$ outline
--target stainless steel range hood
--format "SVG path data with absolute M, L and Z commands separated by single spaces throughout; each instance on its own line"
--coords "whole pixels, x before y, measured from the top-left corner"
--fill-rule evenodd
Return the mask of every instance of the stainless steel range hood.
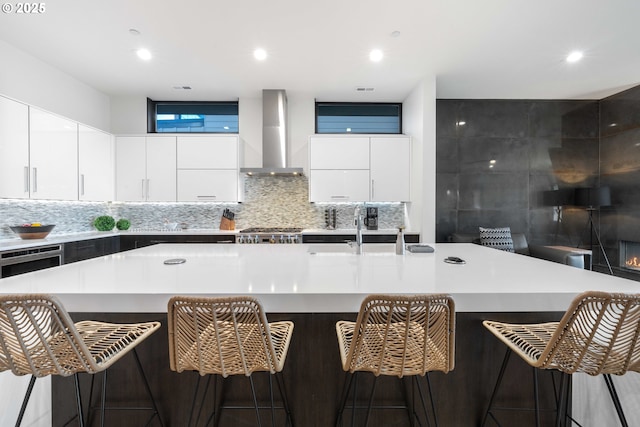
M 287 99 L 285 90 L 263 90 L 262 102 L 263 112 L 262 137 L 262 167 L 258 168 L 240 168 L 241 172 L 251 175 L 264 176 L 270 176 L 274 175 L 285 176 L 303 175 L 303 168 L 288 167 L 288 157 L 289 153 L 288 146 L 287 105 Z

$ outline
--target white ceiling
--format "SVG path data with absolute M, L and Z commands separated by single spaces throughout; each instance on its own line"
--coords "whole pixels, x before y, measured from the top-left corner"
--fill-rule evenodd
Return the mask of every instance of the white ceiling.
M 223 100 L 261 96 L 261 89 L 285 89 L 290 93 L 306 93 L 324 101 L 402 101 L 425 76 L 436 76 L 437 98 L 598 99 L 640 83 L 640 37 L 637 32 L 640 17 L 640 1 L 634 0 L 214 0 L 58 0 L 45 2 L 46 12 L 39 15 L 0 14 L 0 35 L 1 39 L 109 95 L 142 95 L 161 100 Z M 584 50 L 585 58 L 575 65 L 564 62 L 565 55 L 575 49 Z M 150 49 L 155 57 L 149 62 L 141 62 L 133 52 L 142 45 Z M 385 56 L 381 63 L 369 62 L 368 53 L 373 48 L 383 49 Z M 269 52 L 268 60 L 258 63 L 251 55 L 256 46 Z M 356 87 L 374 87 L 374 92 L 356 92 Z M 190 91 L 172 89 L 176 86 L 191 85 Z M 130 35 L 130 28 L 138 29 L 140 35 Z M 390 35 L 395 31 L 401 32 L 397 38 Z

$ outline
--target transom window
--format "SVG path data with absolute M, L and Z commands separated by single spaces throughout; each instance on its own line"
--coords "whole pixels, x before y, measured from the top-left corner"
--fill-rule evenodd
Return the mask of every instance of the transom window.
M 165 132 L 178 133 L 239 133 L 238 101 L 224 102 L 188 102 L 156 101 L 148 100 L 148 114 L 149 132 L 161 133 Z
M 347 133 L 364 134 L 369 133 L 402 134 L 402 103 L 350 103 L 316 102 L 316 133 Z

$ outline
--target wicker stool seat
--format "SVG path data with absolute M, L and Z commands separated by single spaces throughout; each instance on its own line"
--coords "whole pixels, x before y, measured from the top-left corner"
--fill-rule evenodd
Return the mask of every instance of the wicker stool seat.
M 128 408 L 118 407 L 117 410 L 130 409 L 148 409 L 153 411 L 149 423 L 156 415 L 161 425 L 162 422 L 135 349 L 135 347 L 160 327 L 160 322 L 151 322 L 132 324 L 115 324 L 93 321 L 83 321 L 74 323 L 57 298 L 49 295 L 32 295 L 14 295 L 0 296 L 0 371 L 10 370 L 16 375 L 32 375 L 16 425 L 20 425 L 36 378 L 52 375 L 67 376 L 75 375 L 77 409 L 80 426 L 84 425 L 84 419 L 77 373 L 95 374 L 104 371 L 132 350 L 153 406 L 149 408 Z M 105 395 L 102 399 L 101 424 L 104 424 Z
M 256 372 L 269 372 L 271 422 L 275 426 L 275 409 L 284 409 L 286 413 L 286 423 L 293 425 L 282 378 L 277 374 L 282 372 L 288 351 L 294 325 L 291 321 L 268 322 L 261 305 L 254 297 L 205 298 L 176 296 L 169 301 L 168 310 L 170 369 L 176 372 L 193 371 L 199 373 L 193 400 L 194 406 L 197 397 L 201 376 L 213 375 L 215 384 L 215 376 L 226 378 L 233 375 L 243 375 L 249 377 L 254 405 L 249 407 L 233 407 L 237 409 L 255 408 L 257 425 L 261 425 L 260 410 L 264 408 L 258 405 L 252 374 Z M 276 378 L 282 399 L 283 407 L 274 407 L 271 373 Z M 220 409 L 227 407 L 223 405 L 217 408 L 216 390 L 214 386 L 214 410 L 205 425 L 209 424 L 210 420 L 218 421 Z M 191 425 L 191 417 L 187 425 Z
M 568 410 L 569 393 L 571 388 L 570 375 L 577 372 L 594 376 L 603 374 L 622 426 L 628 425 L 611 379 L 610 374 L 622 375 L 629 371 L 640 371 L 640 294 L 633 295 L 619 294 L 591 291 L 577 296 L 560 321 L 538 324 L 510 324 L 493 321 L 483 321 L 484 326 L 507 346 L 507 352 L 482 424 L 485 425 L 490 416 L 497 424 L 493 404 L 510 356 L 513 352 L 535 369 L 556 370 L 563 373 L 556 420 L 557 425 L 564 425 L 567 421 L 574 422 Z M 540 419 L 536 388 L 536 424 L 539 425 Z
M 372 404 L 377 380 L 380 375 L 412 378 L 412 390 L 417 386 L 427 423 L 429 418 L 418 376 L 425 376 L 431 400 L 432 416 L 437 426 L 437 419 L 428 375 L 430 371 L 450 372 L 454 367 L 455 341 L 455 312 L 453 299 L 447 295 L 418 295 L 414 296 L 370 295 L 362 303 L 356 322 L 344 321 L 337 322 L 336 328 L 342 367 L 346 374 L 344 388 L 335 424 L 340 426 L 347 401 L 352 388 L 357 389 L 357 372 L 371 372 L 374 376 L 374 382 L 370 394 L 365 423 L 367 425 L 372 408 Z M 412 425 L 415 419 L 421 420 L 412 405 L 407 404 L 404 408 L 408 410 Z M 356 406 L 354 389 L 352 409 L 352 426 L 355 421 Z

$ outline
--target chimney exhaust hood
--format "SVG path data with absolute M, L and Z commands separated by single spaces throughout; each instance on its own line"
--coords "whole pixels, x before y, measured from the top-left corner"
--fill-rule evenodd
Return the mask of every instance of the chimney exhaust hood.
M 241 168 L 240 171 L 248 175 L 261 176 L 294 176 L 303 174 L 303 168 L 297 168 L 289 167 L 288 162 L 288 137 L 287 114 L 287 99 L 285 90 L 263 90 L 262 102 L 263 112 L 262 137 L 262 167 L 258 168 Z

